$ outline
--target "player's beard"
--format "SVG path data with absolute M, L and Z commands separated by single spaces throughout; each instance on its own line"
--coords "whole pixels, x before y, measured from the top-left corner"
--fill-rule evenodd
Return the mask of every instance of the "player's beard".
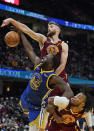
M 54 31 L 50 32 L 48 32 L 47 35 L 47 37 L 51 37 L 55 35 L 56 32 Z

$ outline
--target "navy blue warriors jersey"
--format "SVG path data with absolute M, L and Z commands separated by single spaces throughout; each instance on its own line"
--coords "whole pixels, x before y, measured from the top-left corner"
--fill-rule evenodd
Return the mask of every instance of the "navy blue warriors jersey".
M 33 109 L 35 110 L 39 110 L 41 108 L 41 104 L 43 99 L 46 99 L 51 91 L 51 90 L 48 85 L 48 82 L 51 77 L 51 76 L 56 75 L 54 72 L 54 70 L 48 71 L 43 71 L 40 65 L 38 65 L 35 69 L 32 76 L 30 81 L 29 82 L 27 88 L 26 88 L 21 96 L 21 104 L 24 109 L 33 110 Z

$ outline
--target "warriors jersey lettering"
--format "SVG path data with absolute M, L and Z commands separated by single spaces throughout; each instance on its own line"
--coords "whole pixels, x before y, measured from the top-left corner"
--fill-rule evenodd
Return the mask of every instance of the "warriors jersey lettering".
M 50 92 L 49 90 L 51 90 L 48 85 L 48 81 L 52 75 L 56 75 L 54 72 L 54 70 L 48 71 L 43 71 L 41 67 L 39 66 L 41 65 L 37 66 L 38 67 L 34 70 L 33 75 L 31 78 L 27 87 L 23 93 L 21 97 L 21 103 L 24 108 L 25 108 L 24 106 L 23 103 L 25 103 L 27 107 L 26 107 L 27 110 L 27 108 L 30 109 L 36 108 L 37 109 L 38 107 L 41 108 L 42 99 L 45 97 L 46 97 L 48 96 Z M 47 96 L 46 95 L 47 93 Z
M 31 82 L 30 80 L 30 85 L 33 90 L 38 90 L 38 88 L 42 82 L 42 79 L 39 73 L 35 73 L 32 77 Z

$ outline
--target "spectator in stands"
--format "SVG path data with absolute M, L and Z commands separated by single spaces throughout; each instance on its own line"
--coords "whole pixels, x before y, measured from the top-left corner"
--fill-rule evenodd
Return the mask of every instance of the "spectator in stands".
M 0 100 L 0 131 L 2 130 L 3 131 L 3 130 L 8 131 L 12 130 L 17 131 L 15 130 L 19 131 L 17 130 L 21 131 L 22 128 L 22 131 L 27 128 L 28 128 L 28 120 L 27 116 L 23 114 L 23 111 L 22 113 L 18 104 L 19 98 L 18 99 L 13 97 L 7 97 L 5 98 L 1 97 Z

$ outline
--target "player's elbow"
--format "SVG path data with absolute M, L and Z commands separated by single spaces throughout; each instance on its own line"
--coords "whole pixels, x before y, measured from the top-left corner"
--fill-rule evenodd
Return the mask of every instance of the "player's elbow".
M 73 91 L 71 89 L 68 93 L 68 98 L 72 98 L 74 95 Z
M 64 92 L 63 95 L 68 98 L 70 99 L 71 98 L 75 95 L 74 94 L 70 87 L 68 87 L 70 86 L 66 87 Z
M 64 91 L 68 90 L 69 86 L 68 88 L 67 82 L 66 84 L 63 80 L 61 86 L 60 90 L 63 92 L 66 92 Z

